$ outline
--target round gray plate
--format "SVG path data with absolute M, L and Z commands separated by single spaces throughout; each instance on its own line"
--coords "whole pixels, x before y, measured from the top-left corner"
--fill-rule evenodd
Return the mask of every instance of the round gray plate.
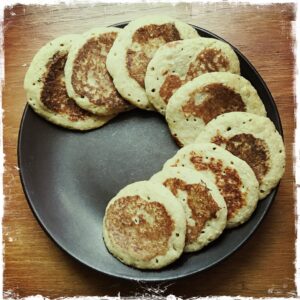
M 166 123 L 160 114 L 137 109 L 120 115 L 100 129 L 83 133 L 67 130 L 51 124 L 38 116 L 26 105 L 21 123 L 19 135 L 18 154 L 21 180 L 28 201 L 35 215 L 42 227 L 59 246 L 76 259 L 88 266 L 106 274 L 122 278 L 149 281 L 169 280 L 187 276 L 204 270 L 221 261 L 240 247 L 250 236 L 261 222 L 277 192 L 276 187 L 265 200 L 259 202 L 257 209 L 249 221 L 244 225 L 232 230 L 226 230 L 219 239 L 201 251 L 191 254 L 183 254 L 180 259 L 168 267 L 158 271 L 142 271 L 126 266 L 113 257 L 107 250 L 102 238 L 102 220 L 107 202 L 124 186 L 135 181 L 146 180 L 161 169 L 165 161 L 175 154 L 178 148 L 171 137 Z M 279 115 L 272 97 L 261 77 L 245 57 L 234 48 L 240 60 L 242 75 L 252 82 L 264 103 L 268 114 L 282 135 L 282 130 Z M 195 27 L 202 36 L 220 38 L 205 30 Z M 113 26 L 123 27 L 127 22 Z

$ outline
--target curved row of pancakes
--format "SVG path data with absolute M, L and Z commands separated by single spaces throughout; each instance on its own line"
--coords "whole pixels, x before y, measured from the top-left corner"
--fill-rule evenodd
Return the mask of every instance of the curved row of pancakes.
M 266 114 L 262 104 L 256 108 L 251 103 L 260 101 L 255 90 L 247 80 L 239 76 L 240 70 L 238 57 L 228 44 L 212 38 L 201 38 L 193 27 L 175 19 L 159 16 L 148 16 L 131 22 L 123 29 L 113 27 L 92 29 L 82 34 L 65 35 L 51 41 L 41 48 L 35 56 L 25 76 L 24 85 L 29 105 L 41 116 L 58 125 L 77 130 L 87 130 L 100 127 L 118 114 L 136 107 L 157 111 L 164 114 L 168 106 L 166 117 L 173 135 L 180 145 L 190 142 L 190 138 L 181 133 L 186 125 L 184 120 L 195 120 L 193 126 L 195 132 L 209 119 L 219 114 L 230 111 L 246 111 L 262 114 Z M 188 95 L 187 103 L 183 103 L 184 93 L 188 90 Z M 209 112 L 205 116 L 201 115 L 203 109 Z M 228 72 L 237 74 L 231 78 Z M 200 95 L 203 103 L 198 104 Z M 214 72 L 224 72 L 219 74 Z
M 122 190 L 109 204 L 105 214 L 103 235 L 108 249 L 124 263 L 141 268 L 161 268 L 178 258 L 183 251 L 197 251 L 219 236 L 225 228 L 235 227 L 247 221 L 255 209 L 258 199 L 264 198 L 277 183 L 283 174 L 285 165 L 285 151 L 281 137 L 270 120 L 266 116 L 264 105 L 249 81 L 239 75 L 240 71 L 239 60 L 230 46 L 218 40 L 199 37 L 195 29 L 184 23 L 167 17 L 151 16 L 130 22 L 123 30 L 114 27 L 93 29 L 81 35 L 68 35 L 57 38 L 41 48 L 34 58 L 25 77 L 24 84 L 29 105 L 41 116 L 58 125 L 72 129 L 85 130 L 100 127 L 121 112 L 129 110 L 136 106 L 143 109 L 156 110 L 165 116 L 173 136 L 180 146 L 187 145 L 165 164 L 162 172 L 154 175 L 149 181 L 132 184 Z
M 269 118 L 245 112 L 232 112 L 220 115 L 207 124 L 195 142 L 180 149 L 175 156 L 168 160 L 164 165 L 162 171 L 151 177 L 149 181 L 138 182 L 129 185 L 120 191 L 108 204 L 103 221 L 103 234 L 105 243 L 109 251 L 123 263 L 143 269 L 156 269 L 161 268 L 173 262 L 184 252 L 191 252 L 199 250 L 220 236 L 225 228 L 232 228 L 240 225 L 247 221 L 255 211 L 258 201 L 266 196 L 278 183 L 284 172 L 285 166 L 285 151 L 282 139 Z M 182 219 L 186 220 L 186 226 L 182 226 Z M 171 193 L 161 192 L 168 189 Z M 153 192 L 157 192 L 154 197 Z
M 130 102 L 141 108 L 148 109 L 154 109 L 147 98 L 143 88 L 145 71 L 149 62 L 158 48 L 165 43 L 182 39 L 198 37 L 197 31 L 192 27 L 180 21 L 160 16 L 151 16 L 136 20 L 130 23 L 125 30 L 113 27 L 93 29 L 81 35 L 77 34 L 62 36 L 48 43 L 40 49 L 33 59 L 25 77 L 24 86 L 29 105 L 34 109 L 34 111 L 51 122 L 64 127 L 77 130 L 87 130 L 100 127 L 119 113 L 133 108 Z M 131 89 L 131 93 L 127 92 L 126 87 Z M 110 75 L 115 74 L 113 79 Z

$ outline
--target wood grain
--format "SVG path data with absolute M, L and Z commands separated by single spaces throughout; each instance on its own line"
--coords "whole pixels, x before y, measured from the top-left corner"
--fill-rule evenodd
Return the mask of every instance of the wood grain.
M 294 269 L 295 252 L 294 248 L 295 240 L 295 203 L 293 167 L 294 116 L 295 98 L 293 87 L 294 62 L 291 23 L 295 18 L 295 7 L 291 4 L 255 6 L 220 3 L 208 4 L 140 4 L 107 4 L 67 6 L 26 6 L 18 5 L 5 9 L 5 85 L 3 94 L 5 171 L 4 177 L 5 211 L 3 223 L 3 232 L 5 248 L 4 296 L 14 295 L 14 297 L 40 294 L 51 298 L 79 295 L 117 296 L 160 295 L 172 294 L 184 297 L 216 295 L 237 295 L 258 297 L 275 296 L 295 296 Z M 25 104 L 25 96 L 22 86 L 25 73 L 35 52 L 44 44 L 51 39 L 65 33 L 81 33 L 93 27 L 109 25 L 153 13 L 158 13 L 171 16 L 207 29 L 221 36 L 237 47 L 253 64 L 265 80 L 275 99 L 282 121 L 287 152 L 287 167 L 276 198 L 270 210 L 260 227 L 245 245 L 223 262 L 207 271 L 189 278 L 160 285 L 129 282 L 106 276 L 91 270 L 77 262 L 62 251 L 48 238 L 35 219 L 27 203 L 21 186 L 17 165 L 17 142 L 19 126 Z

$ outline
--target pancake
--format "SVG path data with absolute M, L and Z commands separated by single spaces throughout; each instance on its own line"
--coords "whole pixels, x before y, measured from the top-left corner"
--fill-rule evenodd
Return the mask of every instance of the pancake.
M 98 117 L 82 109 L 67 95 L 65 83 L 64 68 L 69 50 L 73 41 L 77 39 L 79 35 L 66 35 L 57 38 L 48 43 L 40 49 L 34 57 L 26 74 L 24 81 L 24 86 L 28 103 L 32 107 L 35 112 L 47 120 L 57 125 L 71 129 L 80 130 L 87 130 L 100 127 L 110 120 L 114 116 Z
M 118 259 L 125 264 L 129 265 L 142 269 L 159 269 L 175 261 L 183 252 L 186 230 L 186 226 L 184 210 L 181 204 L 172 194 L 169 190 L 162 185 L 147 181 L 141 181 L 129 185 L 122 189 L 109 203 L 106 210 L 103 222 L 103 235 L 105 243 L 109 251 Z
M 111 77 L 106 68 L 106 57 L 121 29 L 111 27 L 107 28 L 95 28 L 78 37 L 71 47 L 65 67 L 66 85 L 68 95 L 75 100 L 78 105 L 84 109 L 98 115 L 105 116 L 119 113 L 128 110 L 131 106 L 127 101 L 122 98 L 115 88 Z
M 113 79 L 114 84 L 121 95 L 130 102 L 141 109 L 153 110 L 154 109 L 146 96 L 144 80 L 148 63 L 151 60 L 158 48 L 166 43 L 177 40 L 198 37 L 197 31 L 189 25 L 169 17 L 165 16 L 153 15 L 155 16 L 145 16 L 130 22 L 118 36 L 107 57 L 107 68 Z
M 200 173 L 191 169 L 182 167 L 169 167 L 154 175 L 149 181 L 160 183 L 167 187 L 182 204 L 185 210 L 187 227 L 184 252 L 193 252 L 199 250 L 220 236 L 226 226 L 227 216 L 227 206 L 216 185 Z
M 264 106 L 255 89 L 248 80 L 239 75 L 226 72 L 213 72 L 201 75 L 179 88 L 170 99 L 166 111 L 166 119 L 172 134 L 175 139 L 180 146 L 189 144 L 194 142 L 196 138 L 204 128 L 209 121 L 221 114 L 233 111 L 243 111 L 265 116 L 266 112 Z
M 254 173 L 248 164 L 221 147 L 211 143 L 196 144 L 196 143 L 187 146 L 179 150 L 176 155 L 165 163 L 164 168 L 175 167 L 181 166 L 193 169 L 201 173 L 216 184 L 227 205 L 228 214 L 226 227 L 230 228 L 238 226 L 248 220 L 254 211 L 257 205 L 259 194 L 259 185 Z
M 265 198 L 278 183 L 284 173 L 285 167 L 285 148 L 282 138 L 269 118 L 264 117 L 253 114 L 241 112 L 232 112 L 221 115 L 207 124 L 204 130 L 197 138 L 196 142 L 211 142 L 223 147 L 239 158 L 247 162 L 254 172 L 259 183 L 260 195 L 260 199 Z
M 167 43 L 158 49 L 153 58 L 148 65 L 145 80 L 146 92 L 149 100 L 160 113 L 164 115 L 169 98 L 175 93 L 177 89 L 185 83 L 204 73 L 213 72 L 229 72 L 239 74 L 240 70 L 239 59 L 229 44 L 213 38 L 201 38 L 197 38 L 184 40 Z

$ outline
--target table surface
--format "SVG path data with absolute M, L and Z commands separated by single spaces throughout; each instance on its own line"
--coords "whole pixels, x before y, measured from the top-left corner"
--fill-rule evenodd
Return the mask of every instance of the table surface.
M 296 295 L 294 279 L 295 241 L 295 201 L 293 168 L 294 108 L 293 74 L 294 68 L 292 23 L 295 19 L 295 8 L 293 4 L 278 4 L 258 6 L 222 3 L 206 4 L 189 3 L 175 5 L 159 3 L 155 4 L 107 4 L 67 6 L 28 6 L 16 5 L 5 10 L 4 34 L 5 38 L 5 83 L 3 96 L 5 169 L 4 180 L 5 207 L 3 225 L 3 234 L 5 246 L 4 295 L 16 297 L 40 294 L 51 298 L 81 295 L 116 296 L 163 295 L 173 294 L 184 297 L 215 295 L 237 295 L 258 297 L 277 296 L 291 297 Z M 32 58 L 38 49 L 49 40 L 66 33 L 81 33 L 93 27 L 108 25 L 154 13 L 168 15 L 204 28 L 217 34 L 236 46 L 252 63 L 265 80 L 275 100 L 282 120 L 287 154 L 287 167 L 276 198 L 263 222 L 245 245 L 223 262 L 204 272 L 185 279 L 158 285 L 124 281 L 98 273 L 79 263 L 65 253 L 52 242 L 38 224 L 29 207 L 21 186 L 17 164 L 17 144 L 19 125 L 26 102 L 23 87 L 23 79 Z

